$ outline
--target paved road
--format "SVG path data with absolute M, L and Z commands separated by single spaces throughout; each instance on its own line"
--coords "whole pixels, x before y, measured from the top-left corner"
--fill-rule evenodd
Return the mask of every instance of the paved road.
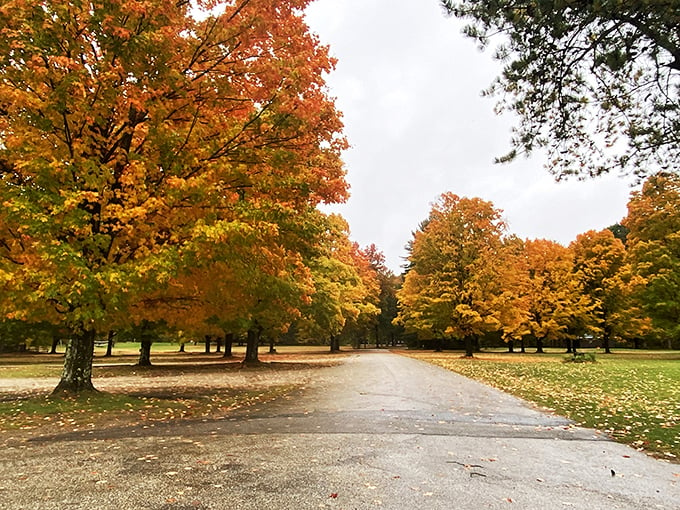
M 318 378 L 301 392 L 283 400 L 249 409 L 226 420 L 198 422 L 143 430 L 130 428 L 55 437 L 47 441 L 5 448 L 0 459 L 0 509 L 37 509 L 88 508 L 107 509 L 258 509 L 470 509 L 680 509 L 680 465 L 658 461 L 606 439 L 594 431 L 575 427 L 565 419 L 541 412 L 512 397 L 439 368 L 394 354 L 376 352 L 353 356 L 343 365 L 320 370 Z

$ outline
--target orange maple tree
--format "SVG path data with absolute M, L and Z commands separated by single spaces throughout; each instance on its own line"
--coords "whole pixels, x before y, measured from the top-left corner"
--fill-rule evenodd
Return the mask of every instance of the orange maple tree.
M 178 280 L 196 252 L 192 245 L 210 239 L 228 246 L 241 231 L 265 225 L 278 232 L 277 246 L 292 253 L 299 238 L 285 229 L 316 204 L 343 200 L 347 193 L 339 152 L 346 147 L 339 115 L 324 88 L 323 76 L 335 63 L 306 27 L 302 13 L 309 0 L 239 0 L 219 5 L 211 0 L 115 0 L 87 2 L 6 0 L 0 7 L 0 183 L 0 270 L 3 286 L 2 315 L 30 321 L 47 314 L 72 330 L 58 391 L 92 390 L 91 372 L 94 337 L 100 331 L 107 331 L 141 299 Z M 234 255 L 224 250 L 226 265 Z M 304 236 L 304 226 L 293 230 Z

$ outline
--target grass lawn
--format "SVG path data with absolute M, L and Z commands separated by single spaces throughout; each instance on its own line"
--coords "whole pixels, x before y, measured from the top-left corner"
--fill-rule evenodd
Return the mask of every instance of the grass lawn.
M 150 427 L 155 422 L 189 418 L 194 419 L 222 417 L 232 410 L 283 396 L 303 385 L 310 371 L 334 364 L 342 355 L 332 355 L 322 346 L 277 346 L 277 354 L 268 354 L 268 347 L 260 347 L 261 366 L 242 367 L 241 362 L 246 347 L 233 347 L 234 358 L 223 358 L 221 352 L 205 354 L 203 345 L 186 345 L 186 353 L 179 353 L 177 344 L 153 344 L 151 367 L 136 367 L 139 344 L 117 344 L 112 357 L 104 357 L 105 348 L 96 348 L 93 375 L 95 385 L 104 378 L 120 382 L 125 385 L 112 392 L 102 392 L 67 398 L 45 395 L 46 391 L 0 394 L 0 431 L 24 430 L 34 434 L 84 430 L 121 425 L 141 424 Z M 24 378 L 28 381 L 60 376 L 64 354 L 17 353 L 0 355 L 0 379 L 15 380 Z M 161 388 L 154 382 L 159 380 L 164 381 Z
M 430 351 L 400 351 L 405 355 L 429 362 L 490 385 L 539 405 L 571 419 L 583 426 L 603 430 L 615 439 L 660 457 L 678 462 L 680 458 L 680 352 L 622 350 L 610 355 L 596 354 L 596 363 L 564 363 L 564 351 L 553 351 L 542 355 L 493 352 L 477 353 L 473 359 L 464 359 L 459 352 L 434 353 Z

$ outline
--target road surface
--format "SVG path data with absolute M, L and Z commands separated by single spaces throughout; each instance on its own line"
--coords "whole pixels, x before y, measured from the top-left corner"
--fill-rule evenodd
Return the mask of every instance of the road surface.
M 386 352 L 368 352 L 349 357 L 343 365 L 321 369 L 313 382 L 290 397 L 244 410 L 224 420 L 172 424 L 151 429 L 125 428 L 73 433 L 5 447 L 0 462 L 0 508 L 5 509 L 234 509 L 240 510 L 287 509 L 515 509 L 680 509 L 680 465 L 655 460 L 628 447 L 610 441 L 596 431 L 576 427 L 567 420 L 539 410 L 511 396 L 426 363 Z

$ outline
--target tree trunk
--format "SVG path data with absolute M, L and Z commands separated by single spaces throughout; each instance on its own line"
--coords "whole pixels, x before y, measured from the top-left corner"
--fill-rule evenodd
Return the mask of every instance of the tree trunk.
M 105 355 L 105 357 L 111 357 L 112 355 L 112 350 L 114 342 L 115 334 L 114 330 L 113 332 L 111 329 L 108 333 L 107 342 L 107 349 Z
M 260 334 L 261 334 L 259 329 L 250 328 L 247 333 L 246 352 L 244 363 L 258 362 L 258 349 Z
M 59 336 L 55 334 L 52 338 L 51 348 L 50 350 L 50 354 L 58 354 L 57 352 L 57 348 L 59 341 L 60 343 L 60 338 Z
M 209 335 L 205 335 L 204 339 L 205 343 L 205 354 L 210 354 L 211 350 L 210 351 L 211 341 L 211 336 Z
M 612 353 L 611 346 L 611 332 L 609 328 L 605 326 L 604 331 L 604 335 L 602 335 L 602 342 L 604 345 L 604 351 L 607 355 Z
M 508 343 L 508 352 L 510 353 L 514 353 L 514 342 L 513 340 L 509 340 Z
M 92 365 L 94 353 L 94 344 L 96 333 L 93 329 L 73 336 L 66 346 L 64 365 L 60 381 L 54 390 L 52 394 L 73 394 L 96 391 L 92 383 Z
M 331 335 L 330 340 L 330 352 L 335 353 L 340 351 L 340 347 L 339 338 L 338 336 Z
M 543 346 L 543 341 L 541 338 L 537 338 L 536 341 L 536 353 L 544 353 Z
M 140 343 L 140 348 L 139 352 L 140 354 L 139 359 L 137 365 L 140 366 L 152 366 L 151 359 L 151 349 L 152 341 L 149 339 L 142 339 Z
M 232 350 L 233 343 L 234 339 L 234 334 L 232 333 L 227 333 L 224 337 L 224 349 L 223 358 L 229 358 L 233 357 Z
M 272 336 L 269 341 L 269 354 L 276 354 L 275 341 Z
M 522 339 L 520 341 L 520 352 L 522 353 L 526 353 L 525 339 L 522 336 Z
M 573 353 L 573 340 L 569 338 L 566 339 L 567 348 L 566 353 Z
M 216 348 L 215 352 L 217 353 L 221 353 L 222 341 L 220 337 L 218 336 L 215 337 Z
M 181 342 L 179 346 L 179 351 L 177 352 L 184 353 L 185 351 L 185 342 Z
M 435 339 L 435 352 L 441 352 L 443 351 L 442 344 L 442 340 L 440 339 Z
M 376 345 L 376 349 L 379 349 L 380 347 L 380 340 L 379 331 L 379 327 L 377 324 L 375 327 L 375 335 Z
M 474 357 L 473 356 L 474 346 L 474 341 L 473 337 L 468 335 L 469 336 L 466 336 L 464 340 L 465 344 L 465 357 L 470 358 Z

